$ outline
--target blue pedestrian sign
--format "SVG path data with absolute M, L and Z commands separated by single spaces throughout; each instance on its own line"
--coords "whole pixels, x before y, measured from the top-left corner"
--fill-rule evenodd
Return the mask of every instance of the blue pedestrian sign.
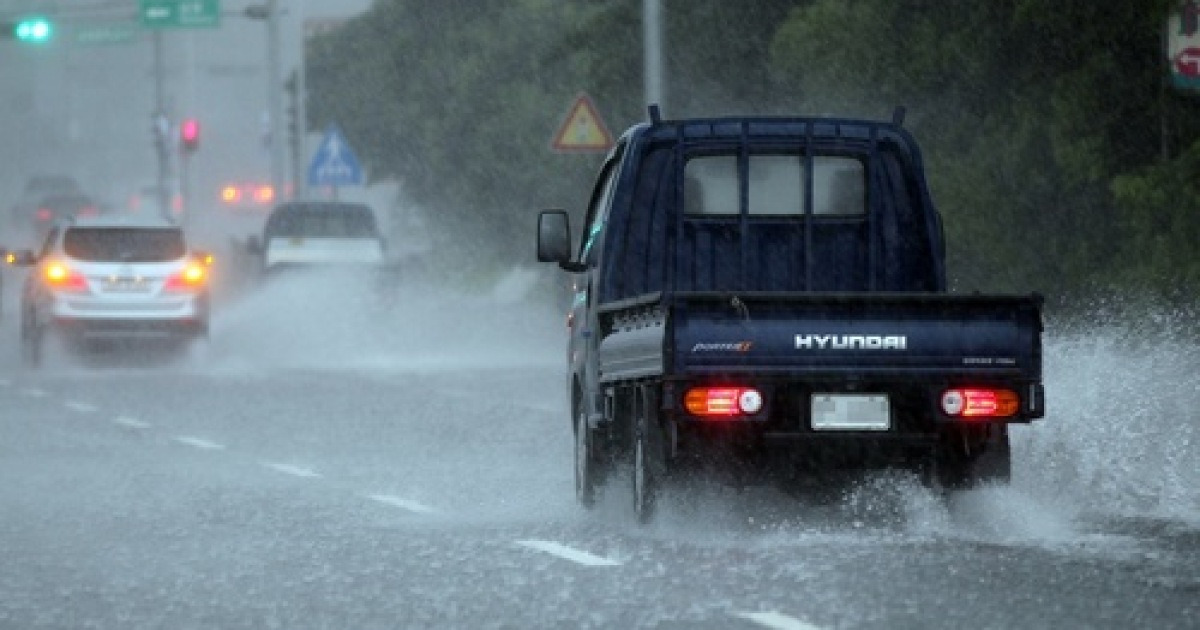
M 364 178 L 358 159 L 342 135 L 336 124 L 330 124 L 309 166 L 307 179 L 310 186 L 329 186 L 362 185 Z

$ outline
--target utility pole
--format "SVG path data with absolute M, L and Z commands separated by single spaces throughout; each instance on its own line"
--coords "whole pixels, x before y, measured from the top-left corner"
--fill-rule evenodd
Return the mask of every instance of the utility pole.
M 296 120 L 297 134 L 296 147 L 297 157 L 293 169 L 295 174 L 293 183 L 295 199 L 303 199 L 307 197 L 307 162 L 308 156 L 306 140 L 307 134 L 307 97 L 306 74 L 306 60 L 308 33 L 306 23 L 307 19 L 306 4 L 305 0 L 300 0 L 297 4 L 300 40 L 298 68 L 296 72 Z
M 282 86 L 280 80 L 280 15 L 278 0 L 267 0 L 266 5 L 268 60 L 268 102 L 270 133 L 270 166 L 271 182 L 277 199 L 283 199 L 284 161 L 284 135 L 282 121 Z

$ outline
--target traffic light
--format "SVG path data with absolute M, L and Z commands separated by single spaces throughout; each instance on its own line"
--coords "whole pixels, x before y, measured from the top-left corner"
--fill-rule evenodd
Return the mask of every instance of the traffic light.
M 200 127 L 198 121 L 194 118 L 185 118 L 180 125 L 180 136 L 181 144 L 185 152 L 192 153 L 198 148 L 200 139 Z
M 35 16 L 21 19 L 12 24 L 12 36 L 20 41 L 32 43 L 43 43 L 48 41 L 52 37 L 54 29 L 52 24 L 47 18 Z

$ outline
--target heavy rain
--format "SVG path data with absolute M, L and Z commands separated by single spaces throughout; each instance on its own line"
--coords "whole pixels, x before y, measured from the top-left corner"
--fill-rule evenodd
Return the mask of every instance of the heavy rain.
M 7 257 L 0 271 L 0 629 L 67 628 L 1196 628 L 1200 623 L 1200 314 L 1199 199 L 1191 182 L 1200 132 L 1199 4 L 1007 1 L 949 7 L 911 0 L 458 0 L 138 0 L 0 0 L 0 130 L 0 248 Z M 636 203 L 634 179 L 598 187 L 622 155 L 653 150 L 689 133 L 671 121 L 742 116 L 849 121 L 873 129 L 833 153 L 853 165 L 863 216 L 885 212 L 881 138 L 899 124 L 918 142 L 939 224 L 926 233 L 944 239 L 945 277 L 942 329 L 961 325 L 945 313 L 995 296 L 1037 296 L 1039 331 L 983 337 L 1041 341 L 1030 354 L 968 359 L 927 387 L 975 384 L 972 362 L 1020 363 L 1020 419 L 1007 426 L 1012 472 L 959 486 L 943 480 L 920 448 L 898 466 L 847 456 L 855 465 L 827 477 L 801 456 L 784 475 L 745 476 L 715 448 L 698 470 L 675 464 L 646 509 L 639 424 L 618 436 L 604 475 L 581 463 L 580 407 L 620 426 L 639 405 L 623 401 L 629 391 L 655 391 L 664 426 L 685 422 L 682 372 L 694 367 L 668 336 L 689 334 L 687 317 L 652 326 L 659 372 L 614 385 L 602 337 L 640 326 L 604 315 L 646 296 L 606 300 L 604 260 L 627 246 L 671 251 L 720 212 L 654 241 L 610 238 L 589 207 Z M 818 239 L 858 216 L 817 217 L 841 179 L 820 180 L 816 195 L 797 187 L 798 216 L 755 216 L 755 156 L 802 173 L 816 158 L 778 139 L 755 146 L 748 126 L 724 148 L 670 148 L 731 156 L 720 175 L 735 228 L 700 244 L 747 243 L 756 223 Z M 876 444 L 905 429 L 914 397 L 864 361 L 844 383 L 794 364 L 787 376 L 740 373 L 771 340 L 713 336 L 706 350 L 736 349 L 745 356 L 697 383 L 761 387 L 758 403 L 807 421 L 808 378 L 838 395 L 882 394 L 891 410 L 885 431 L 843 431 Z M 770 280 L 799 305 L 823 279 L 764 237 L 765 281 L 715 290 L 743 331 L 773 314 Z M 570 218 L 570 262 L 539 262 L 539 211 L 562 208 Z M 829 331 L 896 338 L 869 306 Z M 919 382 L 921 344 L 940 335 L 911 328 L 901 351 Z M 907 234 L 878 277 L 887 280 L 922 236 Z M 624 130 L 649 123 L 672 130 L 642 147 Z M 888 293 L 902 326 L 916 307 L 872 282 L 861 294 Z M 760 256 L 739 252 L 740 282 Z M 580 491 L 580 475 L 595 475 L 595 496 Z M 803 331 L 785 321 L 785 344 Z

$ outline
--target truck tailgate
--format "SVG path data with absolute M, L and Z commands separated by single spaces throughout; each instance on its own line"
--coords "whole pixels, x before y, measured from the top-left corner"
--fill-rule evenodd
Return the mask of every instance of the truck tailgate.
M 1041 368 L 1041 296 L 994 295 L 814 293 L 762 294 L 677 293 L 668 305 L 674 350 L 669 370 L 677 375 L 727 374 L 751 370 L 759 374 L 842 375 L 851 374 L 898 377 L 951 376 L 964 373 L 1039 379 Z

